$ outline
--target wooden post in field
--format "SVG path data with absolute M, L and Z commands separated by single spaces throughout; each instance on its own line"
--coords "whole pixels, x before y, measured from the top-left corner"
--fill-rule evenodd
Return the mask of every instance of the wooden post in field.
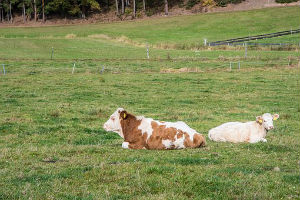
M 75 64 L 74 62 L 72 70 L 72 74 L 74 74 L 75 68 Z
M 204 39 L 204 46 L 207 46 L 207 39 Z
M 230 62 L 230 72 L 232 69 L 232 62 Z
M 149 46 L 147 42 L 146 49 L 147 55 L 147 59 L 151 58 L 149 56 Z
M 290 65 L 291 57 L 289 55 L 288 60 L 288 68 Z

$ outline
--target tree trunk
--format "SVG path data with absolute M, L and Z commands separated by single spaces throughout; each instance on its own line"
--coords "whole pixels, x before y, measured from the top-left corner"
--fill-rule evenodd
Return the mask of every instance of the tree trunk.
M 11 3 L 11 1 L 9 5 L 10 17 L 10 23 L 14 22 L 13 21 L 12 12 Z
M 44 11 L 45 7 L 45 0 L 42 0 L 42 20 L 44 24 L 45 20 L 45 9 Z
M 145 0 L 143 0 L 143 11 L 146 12 L 146 7 Z
M 124 0 L 121 0 L 122 5 L 122 9 L 121 13 L 124 14 L 125 10 L 124 5 Z
M 119 15 L 118 2 L 118 0 L 115 0 L 116 6 L 116 14 Z
M 0 22 L 3 22 L 3 18 L 2 15 L 3 17 L 2 12 L 2 0 L 0 0 Z
M 165 4 L 165 15 L 168 15 L 168 1 L 166 0 L 164 0 Z
M 85 19 L 86 19 L 86 13 L 85 15 L 86 11 L 85 5 L 82 5 L 82 18 Z
M 34 0 L 34 17 L 35 23 L 37 20 L 37 13 L 36 0 Z
M 26 21 L 26 15 L 25 4 L 23 0 L 23 5 L 22 6 L 23 10 L 22 8 L 22 13 L 24 24 Z
M 135 0 L 133 0 L 133 16 L 135 19 L 136 15 L 136 4 Z

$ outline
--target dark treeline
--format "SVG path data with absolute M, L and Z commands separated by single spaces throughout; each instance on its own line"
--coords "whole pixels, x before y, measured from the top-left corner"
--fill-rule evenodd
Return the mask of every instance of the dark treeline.
M 13 23 L 15 16 L 22 16 L 24 23 L 31 20 L 45 22 L 45 20 L 53 17 L 60 18 L 80 18 L 84 19 L 95 13 L 104 13 L 114 11 L 117 16 L 131 16 L 134 18 L 144 15 L 150 16 L 154 14 L 162 12 L 168 16 L 169 8 L 175 6 L 184 7 L 187 9 L 191 9 L 194 5 L 199 4 L 205 6 L 225 6 L 229 3 L 239 3 L 245 0 L 0 0 L 0 22 L 8 22 Z M 296 0 L 275 0 L 278 1 L 298 1 Z

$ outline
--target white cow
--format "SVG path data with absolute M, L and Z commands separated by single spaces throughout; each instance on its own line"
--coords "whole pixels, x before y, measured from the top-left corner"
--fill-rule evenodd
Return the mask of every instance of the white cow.
M 231 122 L 225 123 L 217 127 L 210 129 L 208 135 L 209 139 L 218 142 L 231 142 L 235 143 L 242 142 L 256 143 L 261 141 L 264 142 L 268 142 L 265 138 L 269 130 L 273 129 L 274 128 L 273 124 L 273 120 L 277 120 L 280 116 L 277 114 L 271 115 L 270 113 L 266 113 L 261 116 L 256 117 L 256 121 L 244 122 L 246 123 L 238 122 Z

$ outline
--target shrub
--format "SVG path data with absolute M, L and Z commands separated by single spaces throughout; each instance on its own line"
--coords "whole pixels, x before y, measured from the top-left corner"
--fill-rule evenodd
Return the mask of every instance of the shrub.
M 200 2 L 200 0 L 188 0 L 188 2 L 186 4 L 186 9 L 190 9 L 196 5 L 196 4 Z
M 221 6 L 224 7 L 228 4 L 230 3 L 237 4 L 243 2 L 241 1 L 246 1 L 244 0 L 215 0 L 217 6 Z

